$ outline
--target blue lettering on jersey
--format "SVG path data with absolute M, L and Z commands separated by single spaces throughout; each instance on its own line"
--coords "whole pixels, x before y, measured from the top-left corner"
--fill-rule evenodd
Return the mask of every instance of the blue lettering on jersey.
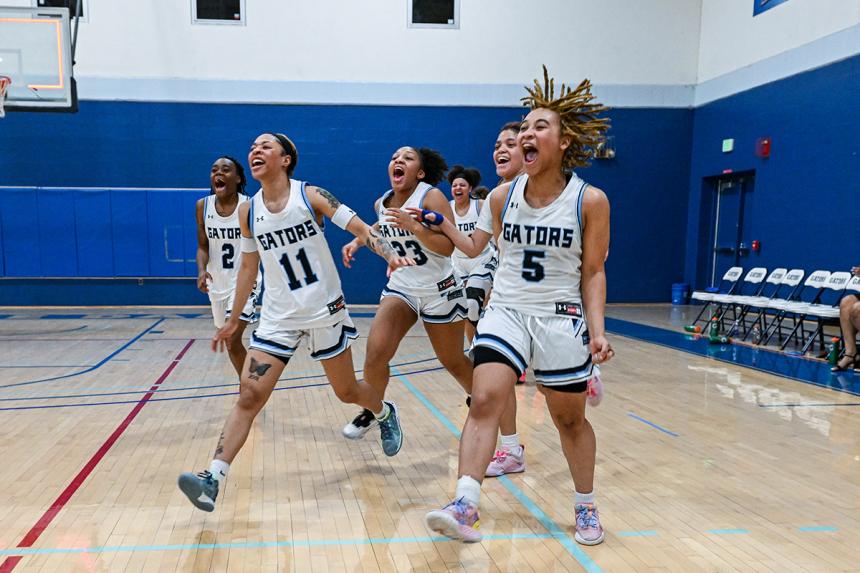
M 458 230 L 464 233 L 469 233 L 474 231 L 476 227 L 476 222 L 471 222 L 467 223 L 457 223 Z
M 317 235 L 317 228 L 310 219 L 297 225 L 265 233 L 258 234 L 256 237 L 263 250 L 267 251 L 273 248 L 281 247 L 294 244 L 306 239 Z
M 241 236 L 241 232 L 239 227 L 231 228 L 218 228 L 208 227 L 207 232 L 208 238 L 213 239 L 239 239 Z
M 385 238 L 389 238 L 410 236 L 414 235 L 411 232 L 391 226 L 387 225 L 380 225 L 380 232 L 381 236 Z
M 540 246 L 570 248 L 573 242 L 575 235 L 575 229 L 570 228 L 548 227 L 543 226 L 523 225 L 512 223 L 503 223 L 503 239 L 508 242 Z

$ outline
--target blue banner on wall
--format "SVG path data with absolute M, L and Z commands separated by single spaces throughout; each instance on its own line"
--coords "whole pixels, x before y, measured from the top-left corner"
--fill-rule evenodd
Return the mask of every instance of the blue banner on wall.
M 789 0 L 753 0 L 754 5 L 754 9 L 753 16 L 756 16 L 780 4 L 787 2 Z

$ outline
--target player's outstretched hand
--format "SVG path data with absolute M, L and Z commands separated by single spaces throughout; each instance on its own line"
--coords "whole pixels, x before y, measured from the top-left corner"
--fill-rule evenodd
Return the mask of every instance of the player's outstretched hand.
M 223 327 L 218 330 L 213 337 L 211 343 L 212 352 L 223 352 L 228 348 L 230 340 L 238 326 L 237 322 L 230 320 L 228 320 Z
M 434 226 L 439 225 L 444 222 L 444 216 L 440 213 L 432 210 L 409 207 L 405 209 L 414 219 L 421 223 Z
M 355 253 L 359 250 L 359 246 L 356 240 L 353 240 L 345 245 L 342 249 L 342 261 L 345 268 L 351 268 L 352 263 L 355 259 L 354 257 Z
M 393 272 L 398 269 L 403 267 L 410 266 L 415 266 L 415 262 L 411 257 L 406 257 L 396 256 L 388 260 L 387 276 L 390 277 Z

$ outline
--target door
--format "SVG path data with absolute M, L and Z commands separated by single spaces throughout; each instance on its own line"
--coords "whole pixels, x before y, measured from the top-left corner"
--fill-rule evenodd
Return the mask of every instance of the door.
M 752 190 L 754 175 L 748 173 L 722 176 L 715 181 L 715 201 L 711 234 L 712 240 L 709 286 L 718 286 L 723 275 L 731 266 L 744 266 L 743 259 L 749 255 L 749 241 L 745 239 L 745 208 L 748 202 L 747 194 Z

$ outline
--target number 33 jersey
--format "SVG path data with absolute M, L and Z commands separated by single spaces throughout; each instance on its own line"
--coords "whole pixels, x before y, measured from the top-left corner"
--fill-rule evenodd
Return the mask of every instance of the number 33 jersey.
M 541 208 L 533 208 L 526 201 L 524 195 L 529 178 L 525 174 L 518 177 L 511 185 L 501 216 L 501 229 L 498 239 L 501 256 L 493 287 L 492 304 L 517 310 L 530 315 L 567 315 L 583 318 L 581 314 L 582 200 L 587 184 L 573 174 L 562 193 L 550 204 Z
M 275 214 L 266 209 L 262 190 L 254 195 L 249 211 L 249 226 L 256 243 L 263 271 L 263 288 L 260 319 L 261 327 L 267 323 L 276 323 L 284 329 L 296 330 L 331 326 L 347 316 L 340 280 L 321 225 L 317 221 L 306 195 L 304 182 L 290 179 L 290 195 L 283 210 Z
M 392 273 L 387 285 L 388 289 L 415 296 L 426 296 L 443 293 L 457 285 L 450 257 L 439 255 L 430 250 L 411 232 L 396 228 L 389 223 L 385 210 L 389 207 L 387 203 L 393 195 L 393 190 L 388 190 L 377 203 L 377 213 L 381 236 L 386 239 L 400 256 L 410 257 L 416 262 L 415 266 L 401 267 Z M 414 191 L 401 208 L 423 208 L 424 197 L 433 187 L 426 183 L 420 182 Z
M 220 301 L 231 297 L 235 288 L 241 254 L 240 243 L 241 235 L 238 217 L 239 205 L 249 200 L 247 196 L 242 194 L 238 194 L 238 203 L 232 214 L 225 217 L 218 213 L 215 205 L 216 196 L 212 194 L 205 198 L 203 215 L 205 230 L 208 240 L 209 260 L 205 269 L 212 278 L 208 291 L 210 301 Z

